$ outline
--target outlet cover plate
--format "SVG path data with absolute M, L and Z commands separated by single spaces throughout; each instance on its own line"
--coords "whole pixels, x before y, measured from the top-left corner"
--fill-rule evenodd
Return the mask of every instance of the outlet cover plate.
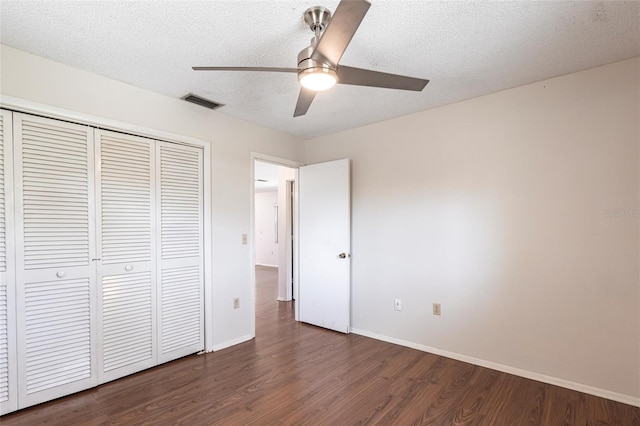
M 433 303 L 433 315 L 440 316 L 441 314 L 441 305 L 438 303 Z

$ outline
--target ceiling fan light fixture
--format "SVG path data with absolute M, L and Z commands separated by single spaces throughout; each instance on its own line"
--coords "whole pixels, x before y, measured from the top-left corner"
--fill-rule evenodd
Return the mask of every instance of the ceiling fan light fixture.
M 328 67 L 316 67 L 314 68 L 309 68 L 299 72 L 298 77 L 300 84 L 305 88 L 314 91 L 322 91 L 332 88 L 337 82 L 337 73 L 332 69 Z

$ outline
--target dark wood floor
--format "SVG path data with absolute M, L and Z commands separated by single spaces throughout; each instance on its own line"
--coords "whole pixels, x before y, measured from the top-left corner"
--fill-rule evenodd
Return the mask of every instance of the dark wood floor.
M 276 270 L 258 266 L 257 275 L 256 339 L 215 353 L 184 358 L 93 389 L 5 416 L 0 419 L 2 426 L 19 424 L 78 425 L 135 425 L 139 424 L 236 425 L 340 425 L 363 424 L 396 425 L 597 425 L 640 426 L 640 409 L 600 398 L 356 335 L 344 335 L 294 322 L 292 303 L 276 302 Z

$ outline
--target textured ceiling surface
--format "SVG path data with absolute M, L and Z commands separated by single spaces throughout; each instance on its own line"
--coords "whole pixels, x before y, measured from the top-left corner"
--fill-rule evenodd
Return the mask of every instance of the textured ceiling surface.
M 298 52 L 309 44 L 312 34 L 303 21 L 303 11 L 318 4 L 335 11 L 338 0 L 210 1 L 2 1 L 0 5 L 1 42 L 7 45 L 66 64 L 170 96 L 179 98 L 190 92 L 224 104 L 221 113 L 306 138 L 348 129 L 640 55 L 640 1 L 522 1 L 518 2 L 385 0 L 371 0 L 372 6 L 340 62 L 345 65 L 430 79 L 423 93 L 342 85 L 318 94 L 306 116 L 292 118 L 299 88 L 295 74 L 234 72 L 195 72 L 190 66 L 250 66 L 295 67 Z
M 277 190 L 278 186 L 278 166 L 270 163 L 255 161 L 254 168 L 254 176 L 255 182 L 254 184 L 256 191 L 268 191 Z

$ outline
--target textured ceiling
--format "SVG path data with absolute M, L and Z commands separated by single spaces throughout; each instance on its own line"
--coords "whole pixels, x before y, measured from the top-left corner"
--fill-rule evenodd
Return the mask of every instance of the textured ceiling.
M 255 182 L 254 184 L 256 191 L 270 191 L 277 190 L 278 186 L 278 165 L 257 161 L 255 161 L 254 168 L 254 174 Z
M 295 74 L 223 72 L 194 72 L 190 66 L 254 66 L 295 67 L 298 52 L 309 44 L 312 34 L 301 17 L 308 7 L 320 4 L 334 11 L 338 0 L 212 1 L 2 1 L 0 5 L 1 40 L 4 44 L 82 69 L 176 98 L 191 92 L 224 104 L 219 112 L 305 138 L 331 133 L 640 55 L 640 1 L 608 1 L 438 2 L 411 0 L 371 0 L 372 6 L 340 62 L 345 65 L 430 79 L 430 83 L 422 93 L 339 85 L 327 92 L 319 93 L 306 116 L 292 118 L 299 88 Z

